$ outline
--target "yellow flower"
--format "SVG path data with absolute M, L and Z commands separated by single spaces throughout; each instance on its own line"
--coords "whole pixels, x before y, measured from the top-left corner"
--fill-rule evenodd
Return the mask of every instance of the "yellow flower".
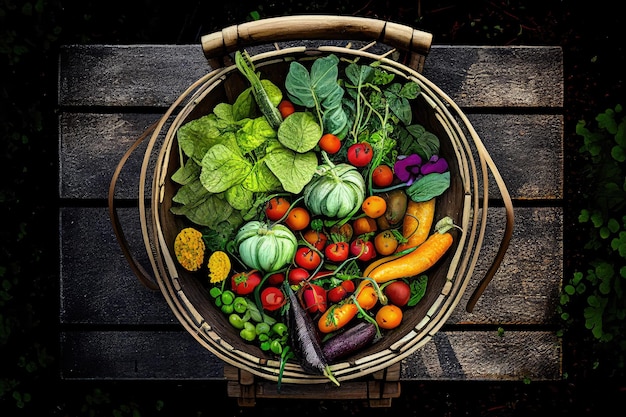
M 226 253 L 222 251 L 215 251 L 210 257 L 208 263 L 210 282 L 213 283 L 218 283 L 224 281 L 228 276 L 230 272 L 231 268 L 231 263 L 230 259 Z
M 178 261 L 182 267 L 189 271 L 197 271 L 203 265 L 205 250 L 205 246 L 201 232 L 193 228 L 189 227 L 180 231 L 175 240 L 174 245 L 174 251 Z

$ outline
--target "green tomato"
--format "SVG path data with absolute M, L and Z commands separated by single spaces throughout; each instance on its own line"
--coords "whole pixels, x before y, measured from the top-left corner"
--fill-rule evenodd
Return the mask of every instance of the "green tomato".
M 221 311 L 226 314 L 230 314 L 234 312 L 234 308 L 232 304 L 225 304 L 221 306 Z
M 240 314 L 245 313 L 248 307 L 247 301 L 246 298 L 242 297 L 236 297 L 233 302 L 233 306 L 235 311 Z
M 256 336 L 256 334 L 254 330 L 252 330 L 244 328 L 240 332 L 240 337 L 245 340 L 250 342 L 255 340 Z
M 235 298 L 235 294 L 232 291 L 228 290 L 227 290 L 221 295 L 221 299 L 223 304 L 228 305 L 232 304 Z
M 284 323 L 280 322 L 276 322 L 272 327 L 272 331 L 276 334 L 280 336 L 284 336 L 285 335 L 287 331 L 287 327 Z
M 281 354 L 283 349 L 282 346 L 281 342 L 278 340 L 273 340 L 270 345 L 270 350 L 275 354 Z
M 212 287 L 214 288 L 211 288 L 209 294 L 210 292 L 211 297 L 216 298 L 220 296 L 221 292 L 220 288 L 216 287 Z
M 256 332 L 258 335 L 263 334 L 268 334 L 270 331 L 270 325 L 264 322 L 259 322 L 261 323 L 257 323 L 255 327 Z
M 229 321 L 231 325 L 237 329 L 244 329 L 246 322 L 247 321 L 244 321 L 242 317 L 235 313 L 233 313 L 229 315 Z

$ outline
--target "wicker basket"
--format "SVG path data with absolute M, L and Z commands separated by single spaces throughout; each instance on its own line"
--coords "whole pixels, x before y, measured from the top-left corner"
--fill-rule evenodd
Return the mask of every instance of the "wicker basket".
M 450 216 L 462 229 L 445 259 L 430 273 L 427 293 L 420 303 L 405 312 L 403 323 L 377 343 L 332 365 L 333 374 L 341 382 L 376 372 L 400 361 L 427 343 L 446 321 L 466 290 L 479 256 L 489 210 L 487 186 L 490 171 L 506 204 L 507 224 L 499 251 L 490 269 L 472 296 L 467 307 L 470 311 L 500 264 L 512 233 L 513 211 L 507 190 L 480 139 L 465 116 L 455 103 L 420 73 L 430 47 L 431 35 L 408 27 L 374 19 L 318 15 L 273 18 L 231 27 L 202 38 L 203 50 L 214 70 L 190 86 L 168 110 L 152 131 L 144 159 L 139 188 L 139 196 L 145 195 L 147 181 L 152 181 L 151 207 L 146 207 L 143 198 L 139 198 L 142 231 L 154 274 L 153 278 L 172 310 L 185 328 L 200 344 L 227 363 L 266 379 L 279 381 L 279 362 L 256 346 L 243 341 L 229 323 L 226 316 L 214 306 L 206 289 L 199 280 L 179 267 L 173 254 L 174 237 L 184 225 L 184 219 L 169 212 L 177 185 L 169 179 L 178 166 L 176 131 L 183 124 L 208 113 L 220 102 L 232 102 L 247 84 L 236 67 L 230 63 L 230 53 L 238 49 L 254 47 L 252 59 L 258 71 L 278 85 L 282 85 L 290 61 L 331 54 L 365 62 L 377 60 L 388 71 L 419 84 L 422 91 L 414 106 L 414 119 L 440 138 L 442 155 L 450 162 L 451 186 L 438 200 L 435 218 Z M 284 370 L 281 383 L 309 384 L 329 382 L 326 377 L 308 374 L 296 363 L 289 362 Z M 146 284 L 145 272 L 135 265 L 133 269 Z M 329 41 L 320 46 L 321 39 Z

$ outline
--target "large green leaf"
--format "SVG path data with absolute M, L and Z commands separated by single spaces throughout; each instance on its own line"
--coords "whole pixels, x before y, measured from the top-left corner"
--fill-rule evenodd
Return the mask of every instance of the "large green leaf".
M 265 163 L 281 182 L 285 190 L 292 193 L 299 194 L 306 184 L 310 182 L 318 165 L 318 161 L 315 152 L 311 151 L 304 153 L 298 153 L 283 147 L 278 147 L 268 153 L 265 159 Z
M 252 169 L 252 165 L 249 161 L 242 157 L 240 153 L 236 152 L 224 145 L 218 144 L 209 149 L 202 161 L 202 170 L 199 178 L 206 189 L 213 193 L 220 193 L 225 191 L 232 186 L 239 184 L 248 176 Z
M 282 145 L 299 153 L 307 152 L 314 148 L 317 144 L 322 135 L 322 130 L 320 126 L 316 121 L 315 117 L 309 112 L 296 112 L 284 120 L 278 130 L 278 139 Z

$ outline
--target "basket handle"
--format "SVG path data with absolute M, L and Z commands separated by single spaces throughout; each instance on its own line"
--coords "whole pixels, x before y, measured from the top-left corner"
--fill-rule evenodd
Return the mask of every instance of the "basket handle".
M 115 204 L 115 189 L 120 174 L 129 157 L 146 138 L 151 135 L 156 128 L 160 120 L 148 127 L 135 141 L 127 150 L 118 163 L 111 180 L 108 193 L 108 207 L 109 215 L 116 238 L 123 253 L 132 271 L 143 285 L 150 290 L 158 290 L 159 286 L 151 276 L 132 254 L 127 240 L 123 231 Z
M 321 40 L 325 39 L 376 40 L 405 52 L 409 53 L 407 65 L 421 73 L 432 42 L 432 34 L 418 30 L 408 26 L 382 20 L 362 17 L 327 15 L 301 15 L 269 18 L 227 27 L 220 31 L 205 35 L 201 37 L 201 42 L 204 53 L 213 69 L 225 66 L 225 58 L 228 54 L 244 47 L 283 41 L 310 39 Z
M 513 233 L 515 220 L 513 203 L 505 183 L 498 171 L 497 167 L 478 136 L 474 134 L 474 141 L 478 152 L 481 156 L 483 161 L 491 172 L 501 195 L 505 208 L 506 219 L 504 233 L 498 250 L 489 268 L 471 295 L 466 306 L 466 311 L 471 313 L 479 299 L 498 270 L 508 249 Z M 484 170 L 484 176 L 483 180 L 486 184 L 488 180 L 486 170 Z M 483 208 L 483 216 L 486 216 L 487 204 Z M 487 222 L 484 217 L 483 222 Z

